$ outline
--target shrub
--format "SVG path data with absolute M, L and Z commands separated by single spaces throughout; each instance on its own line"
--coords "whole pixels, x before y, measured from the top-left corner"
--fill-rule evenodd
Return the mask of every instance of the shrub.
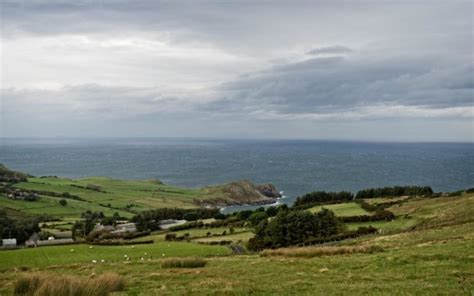
M 183 215 L 183 219 L 189 221 L 195 221 L 199 219 L 199 217 L 197 213 L 195 212 L 191 212 L 187 213 Z
M 171 259 L 166 259 L 162 261 L 161 266 L 163 268 L 197 268 L 204 267 L 207 263 L 207 261 L 201 258 L 169 258 Z
M 105 296 L 112 292 L 120 291 L 124 289 L 125 285 L 124 280 L 118 275 L 110 273 L 106 273 L 95 278 L 85 279 L 79 277 L 37 274 L 30 275 L 26 275 L 17 280 L 14 286 L 14 295 L 56 296 L 83 295 L 90 295 Z
M 222 220 L 226 219 L 227 216 L 226 215 L 219 212 L 214 215 L 214 219 L 218 220 Z
M 59 202 L 60 205 L 62 206 L 66 206 L 67 205 L 67 201 L 65 199 L 61 199 Z
M 165 236 L 165 240 L 168 241 L 174 241 L 178 238 L 177 237 L 176 233 L 167 233 Z

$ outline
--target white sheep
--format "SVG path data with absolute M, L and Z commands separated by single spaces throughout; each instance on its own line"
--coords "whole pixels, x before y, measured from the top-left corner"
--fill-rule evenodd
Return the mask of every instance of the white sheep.
M 92 260 L 92 263 L 97 263 L 97 261 L 96 260 Z

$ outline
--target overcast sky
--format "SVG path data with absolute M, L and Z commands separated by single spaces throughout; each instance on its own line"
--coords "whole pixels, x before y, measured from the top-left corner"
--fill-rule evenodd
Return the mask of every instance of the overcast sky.
M 474 141 L 473 73 L 473 3 L 469 1 L 402 0 L 302 1 L 180 1 L 79 0 L 69 1 L 47 0 L 1 0 L 1 70 L 0 137 L 206 137 L 229 138 L 295 138 L 404 141 Z

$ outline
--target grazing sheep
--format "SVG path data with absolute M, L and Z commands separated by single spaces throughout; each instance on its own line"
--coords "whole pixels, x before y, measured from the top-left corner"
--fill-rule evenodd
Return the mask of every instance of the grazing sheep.
M 92 260 L 92 264 L 93 262 L 94 264 L 98 262 L 96 260 Z

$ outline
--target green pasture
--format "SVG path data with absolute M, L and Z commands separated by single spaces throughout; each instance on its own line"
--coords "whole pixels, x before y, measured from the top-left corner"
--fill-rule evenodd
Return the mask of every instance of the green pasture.
M 325 208 L 334 212 L 336 216 L 344 217 L 347 216 L 368 215 L 370 215 L 370 213 L 361 208 L 359 204 L 352 202 L 347 203 L 333 204 L 328 205 L 316 206 L 309 209 L 309 211 L 313 212 L 318 212 L 323 208 Z

